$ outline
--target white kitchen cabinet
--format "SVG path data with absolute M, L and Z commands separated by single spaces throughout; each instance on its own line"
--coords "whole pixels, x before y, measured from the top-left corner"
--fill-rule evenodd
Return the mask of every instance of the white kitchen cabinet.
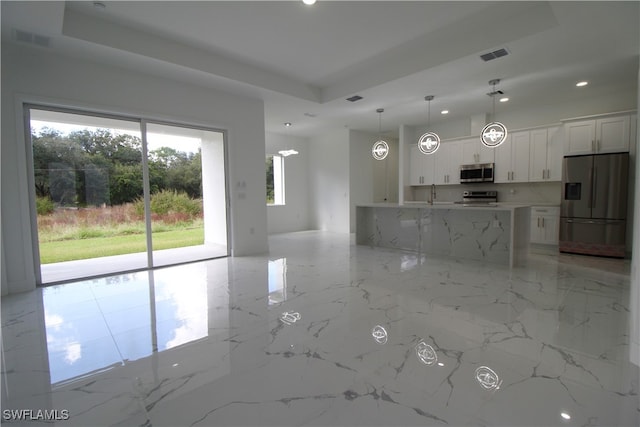
M 529 169 L 530 165 L 529 156 L 531 131 L 520 131 L 509 134 L 505 142 L 494 149 L 495 153 L 495 183 L 527 182 L 529 178 Z
M 558 245 L 559 236 L 560 208 L 553 206 L 533 206 L 531 209 L 531 219 L 530 242 L 535 244 Z
M 483 145 L 479 136 L 473 138 L 467 139 L 461 141 L 462 147 L 462 164 L 494 163 L 495 159 L 494 148 L 490 148 Z
M 462 162 L 462 144 L 458 141 L 452 141 L 450 142 L 443 142 L 436 153 L 432 155 L 434 158 L 434 183 L 437 185 L 444 185 L 459 184 L 460 166 Z
M 562 133 L 559 126 L 555 126 L 542 129 L 537 129 L 530 131 L 529 171 L 529 182 L 554 181 L 561 181 L 563 152 Z
M 434 183 L 434 173 L 435 155 L 426 155 L 420 152 L 416 144 L 413 144 L 410 149 L 410 185 L 414 186 L 423 185 L 430 185 Z
M 566 142 L 564 151 L 566 155 L 574 155 L 604 153 L 621 152 L 628 152 L 630 147 L 630 115 L 621 115 L 595 119 L 575 121 L 565 123 Z

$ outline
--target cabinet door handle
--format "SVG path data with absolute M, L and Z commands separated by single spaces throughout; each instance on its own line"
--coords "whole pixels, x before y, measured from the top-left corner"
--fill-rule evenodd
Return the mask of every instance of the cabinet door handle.
M 537 227 L 540 228 L 540 217 L 538 217 L 537 220 Z
M 544 228 L 544 217 L 540 218 L 542 219 L 542 228 Z

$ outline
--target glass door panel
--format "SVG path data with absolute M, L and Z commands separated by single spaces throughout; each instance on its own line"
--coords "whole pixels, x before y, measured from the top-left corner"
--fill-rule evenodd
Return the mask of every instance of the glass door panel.
M 31 108 L 29 124 L 33 159 L 33 175 L 36 199 L 38 245 L 40 262 L 41 283 L 51 283 L 73 279 L 147 267 L 147 251 L 144 216 L 143 188 L 142 142 L 139 122 L 65 112 Z
M 150 191 L 150 203 L 153 257 L 153 266 L 161 266 L 228 255 L 227 244 L 226 182 L 225 177 L 224 146 L 224 135 L 220 132 L 155 123 L 146 123 L 146 130 Z

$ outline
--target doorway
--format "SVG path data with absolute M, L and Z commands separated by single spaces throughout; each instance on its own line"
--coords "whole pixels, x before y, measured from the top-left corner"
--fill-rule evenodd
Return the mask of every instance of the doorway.
M 84 278 L 221 257 L 229 255 L 225 147 L 224 131 L 68 110 L 62 110 L 30 105 L 26 109 L 31 165 L 33 226 L 35 230 L 38 284 L 49 284 Z

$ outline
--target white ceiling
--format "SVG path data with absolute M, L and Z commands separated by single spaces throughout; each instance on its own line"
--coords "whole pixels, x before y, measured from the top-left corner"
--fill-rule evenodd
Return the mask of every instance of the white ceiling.
M 92 1 L 56 2 L 2 2 L 2 41 L 15 43 L 15 29 L 51 37 L 51 51 L 72 55 L 264 99 L 266 131 L 306 136 L 331 128 L 341 127 L 378 132 L 378 108 L 385 108 L 381 123 L 384 131 L 395 132 L 400 124 L 423 124 L 427 121 L 425 95 L 433 95 L 431 123 L 441 120 L 440 109 L 450 110 L 447 120 L 491 112 L 489 79 L 502 79 L 498 86 L 511 100 L 501 108 L 515 109 L 543 105 L 637 89 L 640 46 L 640 11 L 638 2 L 588 2 L 336 1 L 320 0 L 311 7 L 299 1 L 104 1 L 105 8 L 96 8 Z M 478 55 L 505 47 L 510 55 L 485 63 Z M 356 93 L 365 99 L 352 104 L 345 100 Z M 591 82 L 586 88 L 576 89 L 575 82 L 583 79 Z M 293 122 L 292 128 L 284 129 L 283 122 Z

